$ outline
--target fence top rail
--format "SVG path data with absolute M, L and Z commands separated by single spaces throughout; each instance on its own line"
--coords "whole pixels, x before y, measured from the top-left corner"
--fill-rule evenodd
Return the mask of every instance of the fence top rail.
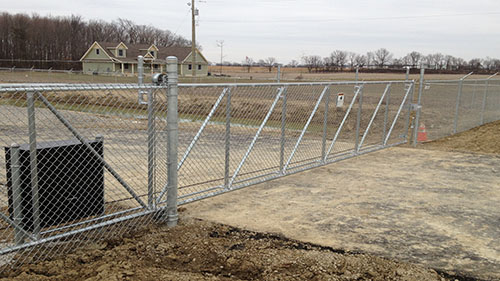
M 94 90 L 138 90 L 142 89 L 146 90 L 155 89 L 165 89 L 168 87 L 165 85 L 161 85 L 145 84 L 141 85 L 137 84 L 61 84 L 29 84 L 0 84 L 0 92 L 6 92 L 31 91 L 35 92 L 40 91 L 40 92 L 47 91 L 71 91 Z
M 130 89 L 134 90 L 145 89 L 165 89 L 167 85 L 161 85 L 145 84 L 141 85 L 135 84 L 87 84 L 43 83 L 1 84 L 0 82 L 0 92 L 34 91 L 67 91 L 90 90 L 119 90 Z M 318 82 L 281 83 L 216 83 L 194 84 L 179 84 L 178 86 L 183 88 L 212 87 L 230 87 L 234 88 L 241 87 L 272 87 L 295 86 L 319 86 L 342 85 L 353 85 L 400 84 L 414 83 L 414 80 L 400 80 L 398 81 L 340 81 Z
M 268 86 L 278 87 L 283 86 L 320 86 L 343 85 L 359 85 L 384 84 L 382 85 L 391 84 L 402 84 L 415 83 L 415 80 L 394 80 L 392 81 L 340 81 L 308 82 L 277 83 L 213 83 L 191 84 L 179 84 L 179 87 L 245 87 Z
M 491 76 L 490 78 L 472 79 L 461 80 L 461 79 L 443 80 L 424 80 L 424 82 L 428 84 L 439 83 L 457 83 L 461 81 L 468 82 L 483 82 L 487 81 L 494 82 L 500 81 L 500 79 L 491 79 Z

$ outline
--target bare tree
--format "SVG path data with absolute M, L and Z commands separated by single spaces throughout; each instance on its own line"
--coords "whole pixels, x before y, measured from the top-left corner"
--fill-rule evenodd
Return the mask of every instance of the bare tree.
M 383 67 L 391 62 L 393 55 L 387 49 L 383 48 L 376 50 L 375 53 L 375 64 L 379 67 Z
M 374 64 L 374 60 L 375 54 L 372 52 L 367 52 L 366 57 L 366 63 L 368 67 L 372 66 Z
M 248 72 L 249 74 L 252 67 L 254 64 L 254 60 L 251 58 L 247 56 L 245 60 L 244 59 L 243 64 L 247 70 L 247 74 Z
M 298 66 L 299 64 L 299 62 L 295 60 L 291 60 L 287 66 L 290 67 L 294 68 Z
M 356 65 L 356 60 L 357 54 L 353 52 L 348 52 L 348 57 L 349 67 L 353 70 Z
M 412 51 L 406 56 L 407 58 L 407 63 L 408 63 L 413 67 L 417 67 L 420 63 L 422 58 L 422 54 L 416 51 Z
M 348 52 L 339 50 L 335 50 L 330 56 L 333 59 L 334 63 L 334 64 L 338 69 L 342 71 L 343 68 L 346 63 L 348 55 Z
M 302 59 L 304 64 L 307 68 L 309 72 L 312 72 L 312 69 L 315 69 L 317 72 L 322 65 L 322 60 L 320 56 L 316 55 L 312 55 L 310 56 L 303 56 Z
M 269 57 L 265 60 L 265 64 L 267 68 L 268 66 L 268 71 L 271 72 L 273 67 L 275 66 L 277 62 L 276 58 L 272 57 Z
M 367 63 L 367 57 L 364 55 L 356 55 L 355 62 L 356 66 L 360 67 L 364 67 Z

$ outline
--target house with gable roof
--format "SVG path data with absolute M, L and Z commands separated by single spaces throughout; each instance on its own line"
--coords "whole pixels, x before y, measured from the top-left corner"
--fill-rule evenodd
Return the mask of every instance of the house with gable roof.
M 192 68 L 194 67 L 196 71 L 196 76 L 208 76 L 208 60 L 196 49 L 196 62 L 192 63 L 191 47 L 158 47 L 153 44 L 149 45 L 145 44 L 126 44 L 122 42 L 99 42 L 95 41 L 89 48 L 81 58 L 82 65 L 84 73 L 94 74 L 99 73 L 120 73 L 126 75 L 133 75 L 137 74 L 138 58 L 141 54 L 144 58 L 144 73 L 157 73 L 166 71 L 166 58 L 169 56 L 177 56 L 179 63 L 179 76 L 192 76 Z

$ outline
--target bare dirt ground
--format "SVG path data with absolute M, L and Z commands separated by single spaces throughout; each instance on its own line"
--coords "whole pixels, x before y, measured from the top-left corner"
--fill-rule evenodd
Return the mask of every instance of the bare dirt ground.
M 490 154 L 500 154 L 500 121 L 491 123 L 461 133 L 424 144 L 421 147 L 428 149 L 432 149 L 448 151 L 485 153 Z
M 187 218 L 181 221 L 181 225 L 173 229 L 168 229 L 162 225 L 154 225 L 132 234 L 116 239 L 90 245 L 84 249 L 80 249 L 69 255 L 36 264 L 26 265 L 15 271 L 4 273 L 3 279 L 18 280 L 416 280 L 446 280 L 434 271 L 418 266 L 363 254 L 353 254 L 288 239 L 282 236 L 242 230 L 234 227 Z

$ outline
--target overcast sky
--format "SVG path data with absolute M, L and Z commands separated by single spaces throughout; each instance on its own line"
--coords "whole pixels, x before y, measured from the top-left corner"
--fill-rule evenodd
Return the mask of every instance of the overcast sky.
M 477 57 L 500 57 L 500 1 L 495 0 L 302 0 L 199 0 L 196 4 L 200 11 L 197 41 L 202 45 L 204 54 L 209 61 L 220 61 L 220 50 L 217 46 L 217 40 L 224 40 L 224 60 L 240 62 L 247 56 L 257 60 L 275 56 L 280 63 L 286 63 L 293 59 L 299 60 L 304 55 L 319 55 L 323 57 L 338 49 L 363 53 L 385 47 L 398 57 L 415 50 L 426 54 L 436 52 L 462 57 L 468 60 Z M 121 0 L 101 0 L 71 1 L 51 0 L 23 1 L 0 0 L 0 9 L 12 13 L 37 13 L 41 15 L 79 15 L 87 19 L 100 19 L 111 21 L 120 18 L 130 19 L 139 24 L 151 25 L 174 32 L 191 40 L 191 26 L 189 0 L 151 0 L 143 1 Z

